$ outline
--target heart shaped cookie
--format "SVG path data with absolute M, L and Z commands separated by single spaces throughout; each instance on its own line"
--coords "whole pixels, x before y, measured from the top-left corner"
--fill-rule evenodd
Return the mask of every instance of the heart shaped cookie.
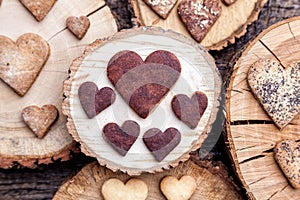
M 67 27 L 78 39 L 82 39 L 84 37 L 88 30 L 90 26 L 90 22 L 88 17 L 84 16 L 77 17 L 73 16 L 71 16 L 67 18 L 66 23 Z
M 221 0 L 228 6 L 229 6 L 236 2 L 238 0 Z
M 118 152 L 123 156 L 125 156 L 138 137 L 140 132 L 140 126 L 134 121 L 128 120 L 123 123 L 122 127 L 120 127 L 115 123 L 109 123 L 104 126 L 103 131 L 103 138 Z
M 168 176 L 164 177 L 160 184 L 161 191 L 168 200 L 188 200 L 193 194 L 197 187 L 197 185 L 195 180 L 193 177 L 185 175 L 180 178 L 180 180 L 179 181 L 176 177 L 170 176 Z
M 188 125 L 192 129 L 196 128 L 203 114 L 207 107 L 208 103 L 208 101 L 207 96 L 203 93 L 199 91 L 196 91 L 191 98 L 183 94 L 176 95 L 172 100 L 172 109 L 175 114 L 177 117 L 179 119 Z
M 0 36 L 0 78 L 14 90 L 14 91 L 21 96 L 24 96 L 34 82 L 39 73 L 46 62 L 48 58 L 50 53 L 50 49 L 48 43 L 42 38 L 38 35 L 32 33 L 28 33 L 19 37 L 16 42 L 4 36 Z
M 275 159 L 286 177 L 291 185 L 295 188 L 300 188 L 300 141 L 298 141 L 298 142 L 287 139 L 282 141 L 278 143 L 277 144 L 274 149 L 274 155 Z
M 155 11 L 158 15 L 164 19 L 166 19 L 171 11 L 175 5 L 177 1 L 178 0 L 144 0 L 145 3 Z
M 160 162 L 161 161 L 179 144 L 181 139 L 181 135 L 179 131 L 175 128 L 171 127 L 172 128 L 169 128 L 163 132 L 160 130 L 156 128 L 148 129 L 150 130 L 146 131 L 143 137 L 143 140 L 148 149 L 149 149 L 156 159 L 156 160 Z
M 249 68 L 248 75 L 248 82 L 254 95 L 261 104 L 267 113 L 280 129 L 284 127 L 299 113 L 300 109 L 300 61 L 294 62 L 288 67 L 285 70 L 277 61 L 266 59 L 268 60 L 260 60 L 256 62 Z
M 58 116 L 58 112 L 57 108 L 53 105 L 45 105 L 41 107 L 42 108 L 35 106 L 29 106 L 23 109 L 22 113 L 22 117 L 24 121 L 27 125 L 35 134 L 38 138 L 43 138 L 47 133 L 53 123 L 54 123 Z
M 148 194 L 148 187 L 145 182 L 139 179 L 135 178 L 130 179 L 124 186 L 124 183 L 118 179 L 114 178 L 112 178 L 104 182 L 101 192 L 105 200 L 144 200 L 147 198 Z
M 32 14 L 36 19 L 39 22 L 43 20 L 51 9 L 56 1 L 57 0 L 19 0 Z
M 107 87 L 101 88 L 99 91 L 96 84 L 92 82 L 85 82 L 80 85 L 78 92 L 79 98 L 82 106 L 85 112 L 90 119 L 96 116 L 97 115 L 112 104 L 115 100 L 115 94 L 113 90 L 111 88 Z
M 181 66 L 179 61 L 173 53 L 163 50 L 159 50 L 152 53 L 143 61 L 141 57 L 136 53 L 132 51 L 122 51 L 113 56 L 109 62 L 107 68 L 107 75 L 109 79 L 126 102 L 141 118 L 146 118 L 154 107 L 157 105 L 168 92 L 178 79 L 181 71 Z
M 178 13 L 182 21 L 185 25 L 187 29 L 195 40 L 199 42 L 201 42 L 206 35 L 219 17 L 221 13 L 221 6 L 219 0 L 182 0 L 178 6 Z

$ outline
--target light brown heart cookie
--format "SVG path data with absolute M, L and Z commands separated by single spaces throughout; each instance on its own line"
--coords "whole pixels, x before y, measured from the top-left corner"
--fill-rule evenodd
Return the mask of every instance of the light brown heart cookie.
M 197 187 L 197 185 L 195 180 L 193 177 L 185 175 L 180 178 L 180 180 L 179 181 L 176 177 L 170 176 L 164 177 L 160 184 L 160 188 L 165 197 L 169 200 L 188 200 L 193 194 Z
M 124 183 L 118 179 L 114 178 L 112 178 L 104 182 L 101 192 L 105 200 L 121 200 L 119 199 L 126 200 L 144 200 L 147 198 L 148 192 L 148 187 L 145 183 L 145 182 L 139 179 L 134 178 L 130 179 L 124 186 Z
M 13 41 L 9 38 L 4 36 L 0 36 L 0 78 L 14 90 L 18 94 L 21 96 L 24 96 L 34 82 L 40 71 L 46 62 L 50 54 L 50 48 L 47 42 L 42 38 L 38 35 L 32 33 L 28 33 L 19 37 L 16 42 Z
M 248 82 L 250 87 L 252 91 L 267 113 L 281 130 L 284 127 L 299 113 L 300 109 L 300 61 L 293 62 L 290 66 L 284 69 L 277 61 L 266 59 L 268 60 L 260 60 L 256 62 L 249 68 L 248 75 Z
M 219 17 L 222 9 L 219 0 L 182 0 L 178 6 L 178 13 L 181 18 L 182 21 L 185 25 L 187 29 L 195 40 L 199 42 L 201 42 L 206 35 Z
M 41 108 L 40 108 L 36 106 L 29 106 L 23 109 L 22 113 L 22 117 L 24 121 L 27 125 L 35 134 L 38 138 L 43 138 L 47 133 L 47 132 L 52 124 L 54 123 L 58 116 L 58 112 L 57 108 L 53 105 L 45 105 Z
M 294 188 L 300 188 L 300 142 L 298 142 L 287 139 L 282 141 L 278 143 L 277 144 L 274 149 L 274 156 L 276 161 L 280 167 L 282 171 L 290 183 Z
M 88 30 L 90 26 L 90 22 L 88 17 L 84 16 L 77 17 L 73 16 L 71 16 L 67 18 L 66 23 L 67 27 L 78 39 L 82 39 L 84 37 Z
M 19 0 L 31 13 L 36 19 L 39 22 L 43 20 L 51 9 L 56 1 L 57 0 Z
M 177 1 L 178 0 L 144 0 L 145 3 L 155 11 L 158 15 L 164 19 L 166 19 L 171 11 L 175 5 Z

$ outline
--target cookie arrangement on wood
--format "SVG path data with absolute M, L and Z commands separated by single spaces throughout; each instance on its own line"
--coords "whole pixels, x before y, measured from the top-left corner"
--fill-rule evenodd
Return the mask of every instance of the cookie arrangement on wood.
M 300 18 L 296 17 L 278 23 L 272 26 L 260 34 L 249 46 L 243 53 L 240 59 L 237 61 L 228 91 L 227 108 L 228 116 L 228 139 L 230 146 L 230 154 L 238 175 L 250 198 L 255 199 L 284 199 L 282 198 L 294 199 L 300 195 L 299 186 L 299 123 L 299 110 L 300 84 L 299 77 L 300 73 L 299 60 L 299 46 L 297 43 L 300 33 L 298 28 L 300 24 Z
M 27 1 L 11 0 L 2 2 L 0 13 L 1 29 L 0 38 L 0 85 L 1 95 L 0 102 L 1 106 L 0 126 L 2 127 L 0 133 L 1 137 L 6 144 L 4 148 L 1 147 L 0 168 L 25 167 L 34 168 L 41 164 L 48 164 L 58 160 L 64 161 L 69 159 L 71 153 L 79 151 L 73 139 L 68 133 L 65 125 L 66 119 L 61 112 L 62 91 L 63 81 L 67 78 L 69 65 L 73 59 L 79 56 L 87 45 L 100 37 L 105 37 L 117 31 L 117 26 L 109 9 L 102 0 L 72 1 L 72 6 L 67 5 L 67 1 Z M 61 31 L 66 29 L 66 20 L 68 16 L 81 16 L 90 13 L 92 25 L 87 35 L 81 40 L 77 40 L 67 31 Z M 95 16 L 102 16 L 101 26 L 97 21 Z M 37 20 L 32 17 L 30 13 L 35 16 Z M 100 29 L 103 25 L 107 29 Z
M 179 160 L 186 160 L 190 151 L 198 146 L 199 137 L 206 137 L 208 125 L 215 116 L 218 102 L 214 100 L 218 95 L 220 90 L 215 90 L 215 86 L 220 84 L 218 77 L 214 70 L 214 65 L 201 48 L 195 48 L 198 57 L 190 57 L 188 64 L 185 57 L 194 54 L 185 39 L 170 31 L 165 33 L 155 28 L 143 29 L 139 28 L 122 32 L 105 41 L 97 41 L 89 46 L 83 56 L 74 61 L 70 78 L 65 83 L 66 98 L 63 105 L 64 113 L 69 117 L 68 129 L 74 138 L 81 143 L 82 151 L 97 158 L 100 163 L 113 170 L 121 170 L 132 175 L 139 174 L 143 171 L 156 172 L 168 167 L 177 165 Z M 115 92 L 115 100 L 107 99 L 110 105 L 98 114 L 89 115 L 88 108 L 95 114 L 95 94 L 98 88 L 109 87 Z M 151 41 L 146 49 L 143 45 L 144 41 Z M 182 49 L 189 50 L 189 54 L 183 54 Z M 192 64 L 195 58 L 197 58 L 197 64 Z M 176 50 L 182 45 L 181 51 Z M 115 46 L 115 42 L 122 44 Z

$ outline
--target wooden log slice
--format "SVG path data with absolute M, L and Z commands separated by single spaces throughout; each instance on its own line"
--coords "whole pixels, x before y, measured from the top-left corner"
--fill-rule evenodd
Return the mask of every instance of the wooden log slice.
M 105 165 L 114 171 L 121 170 L 130 174 L 139 174 L 144 171 L 149 172 L 161 171 L 170 167 L 178 165 L 179 161 L 183 161 L 189 159 L 189 152 L 200 147 L 204 140 L 207 136 L 215 119 L 219 104 L 218 100 L 221 88 L 221 80 L 212 58 L 205 50 L 192 40 L 171 31 L 165 31 L 159 28 L 137 28 L 118 33 L 107 41 L 97 41 L 89 46 L 83 55 L 73 62 L 71 69 L 70 78 L 66 81 L 64 90 L 66 98 L 63 107 L 64 112 L 68 117 L 68 129 L 75 139 L 81 143 L 83 152 L 89 155 L 97 158 L 101 165 Z M 137 52 L 144 60 L 151 52 L 162 49 L 169 51 L 176 55 L 181 64 L 181 73 L 179 78 L 168 93 L 146 119 L 143 119 L 136 114 L 123 99 L 108 79 L 106 70 L 109 60 L 118 52 L 125 50 L 131 50 Z M 184 94 L 191 96 L 196 91 L 201 91 L 205 93 L 208 98 L 208 106 L 196 128 L 191 129 L 176 117 L 171 108 L 171 101 L 174 95 L 179 94 Z M 109 87 L 115 90 L 116 96 L 116 101 L 108 108 L 92 119 L 89 119 L 83 110 L 78 95 L 78 90 L 80 85 L 87 81 L 91 81 L 97 84 L 98 88 Z M 102 129 L 107 123 L 114 122 L 121 126 L 127 120 L 133 120 L 139 124 L 141 130 L 139 136 L 126 156 L 122 156 L 116 151 L 102 138 Z M 142 139 L 145 132 L 151 128 L 158 128 L 163 131 L 171 127 L 176 127 L 181 133 L 181 142 L 165 159 L 160 162 L 156 161 L 152 154 L 146 147 Z
M 300 56 L 300 17 L 296 17 L 276 24 L 267 29 L 256 38 L 243 53 L 241 57 L 236 64 L 227 95 L 227 118 L 228 138 L 230 151 L 238 177 L 240 178 L 251 199 L 298 199 L 300 195 L 300 191 L 292 188 L 276 163 L 273 156 L 273 149 L 276 143 L 287 138 L 295 140 L 300 139 L 300 115 L 298 114 L 290 124 L 280 131 L 275 125 L 265 112 L 262 107 L 254 97 L 247 82 L 247 73 L 251 64 L 260 59 L 271 59 L 278 60 L 285 68 L 292 60 L 299 60 Z
M 73 59 L 79 56 L 83 51 L 86 45 L 98 38 L 106 37 L 117 32 L 117 25 L 109 9 L 103 0 L 87 0 L 83 1 L 77 0 L 71 2 L 66 0 L 58 0 L 42 22 L 37 22 L 34 18 L 18 0 L 11 0 L 2 2 L 0 13 L 0 34 L 15 40 L 21 35 L 28 32 L 37 34 L 44 38 L 49 43 L 51 51 L 49 58 L 36 80 L 28 92 L 23 98 L 19 96 L 3 82 L 0 83 L 0 167 L 5 168 L 9 168 L 13 166 L 17 163 L 22 166 L 33 167 L 37 164 L 46 164 L 58 159 L 66 160 L 69 159 L 69 151 L 75 149 L 73 138 L 68 133 L 65 125 L 66 121 L 66 117 L 61 113 L 61 105 L 63 98 L 63 81 L 68 77 L 68 69 Z M 24 107 L 31 105 L 41 106 L 45 104 L 53 104 L 59 109 L 59 117 L 48 133 L 43 139 L 39 139 L 30 131 L 21 118 L 21 112 Z M 85 37 L 79 41 L 66 27 L 66 18 L 72 15 L 77 16 L 85 15 L 89 17 L 91 25 Z
M 200 44 L 204 46 L 206 49 L 213 50 L 220 50 L 227 46 L 231 43 L 235 43 L 235 38 L 239 38 L 243 36 L 246 32 L 247 26 L 256 20 L 261 9 L 268 0 L 238 0 L 230 6 L 226 6 L 221 0 L 220 2 L 222 6 L 222 11 L 220 16 Z M 177 6 L 181 0 L 179 0 L 169 15 L 167 19 L 163 19 L 158 16 L 143 0 L 131 0 L 136 17 L 136 21 L 143 26 L 156 26 L 161 27 L 165 29 L 170 29 L 183 34 L 191 38 L 191 36 L 180 19 L 177 13 Z
M 228 180 L 215 172 L 215 174 L 191 161 L 187 161 L 172 169 L 161 173 L 154 174 L 145 173 L 139 176 L 135 177 L 144 181 L 148 186 L 148 195 L 147 200 L 152 200 L 165 199 L 165 198 L 160 190 L 160 183 L 163 178 L 168 175 L 176 177 L 178 179 L 185 175 L 192 176 L 196 181 L 197 187 L 190 199 L 193 200 L 204 200 L 233 199 L 237 200 L 241 198 L 234 185 Z M 97 163 L 91 163 L 86 166 L 78 173 L 63 184 L 56 193 L 53 200 L 66 199 L 66 200 L 77 199 L 83 199 L 87 200 L 98 199 L 102 200 L 103 198 L 101 191 L 102 186 L 105 181 L 111 178 L 117 178 L 124 182 L 128 181 L 132 177 L 119 171 L 115 173 L 108 169 L 101 166 Z M 220 167 L 216 167 L 218 172 L 223 173 L 220 171 L 226 171 L 226 169 Z

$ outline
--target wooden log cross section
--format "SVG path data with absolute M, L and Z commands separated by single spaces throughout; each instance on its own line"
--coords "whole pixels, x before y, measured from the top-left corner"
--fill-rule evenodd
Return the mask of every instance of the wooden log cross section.
M 21 35 L 25 33 L 36 33 L 45 39 L 49 43 L 51 51 L 49 59 L 41 71 L 39 75 L 27 94 L 23 97 L 18 96 L 12 89 L 2 82 L 0 84 L 0 167 L 5 168 L 12 167 L 15 162 L 22 166 L 33 167 L 42 163 L 46 164 L 58 159 L 67 160 L 69 157 L 69 151 L 75 149 L 73 139 L 68 133 L 65 125 L 66 119 L 61 112 L 61 105 L 63 98 L 63 82 L 68 76 L 68 70 L 72 60 L 82 54 L 85 47 L 96 39 L 106 37 L 117 32 L 117 26 L 115 20 L 106 4 L 104 0 L 75 0 L 71 2 L 67 0 L 60 0 L 56 2 L 46 17 L 42 22 L 37 22 L 34 18 L 18 0 L 9 0 L 2 3 L 0 11 L 0 34 L 15 40 Z M 41 106 L 46 104 L 54 104 L 59 110 L 59 117 L 47 135 L 42 139 L 38 139 L 28 128 L 23 121 L 21 117 L 21 112 L 24 107 L 31 105 Z M 66 27 L 66 19 L 70 16 L 82 16 L 80 15 L 88 16 L 91 25 L 86 35 L 82 40 L 78 40 Z
M 251 64 L 260 59 L 274 59 L 280 61 L 285 68 L 292 62 L 300 59 L 300 17 L 295 17 L 279 23 L 272 26 L 259 35 L 244 52 L 234 68 L 234 71 L 228 91 L 227 101 L 228 121 L 228 139 L 230 146 L 230 152 L 238 176 L 241 180 L 251 199 L 298 199 L 300 195 L 300 190 L 292 188 L 276 163 L 273 156 L 273 149 L 276 143 L 284 139 L 300 140 L 300 115 L 298 114 L 291 123 L 281 130 L 277 128 L 254 97 L 247 82 L 247 73 Z

